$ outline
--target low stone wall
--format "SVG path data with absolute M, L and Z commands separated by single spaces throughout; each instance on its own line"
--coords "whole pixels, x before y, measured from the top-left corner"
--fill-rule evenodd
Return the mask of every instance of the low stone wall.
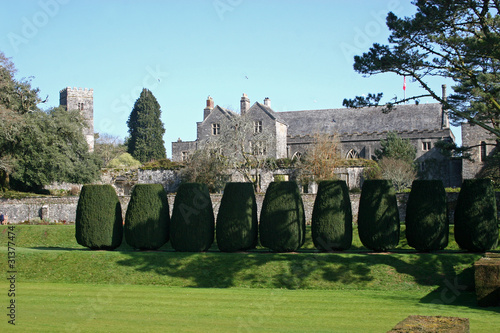
M 45 197 L 43 198 L 9 199 L 0 199 L 0 212 L 7 216 L 9 222 L 14 223 L 18 223 L 35 219 L 46 219 L 52 221 L 75 221 L 78 197 Z M 302 194 L 306 218 L 306 221 L 311 221 L 313 207 L 316 196 L 315 194 Z M 408 199 L 408 193 L 397 194 L 399 212 L 401 221 L 405 220 L 406 203 Z M 350 194 L 354 223 L 356 223 L 359 206 L 360 194 Z M 453 216 L 458 193 L 448 193 L 448 201 L 450 222 L 453 222 Z M 222 194 L 212 194 L 211 196 L 214 212 L 216 217 L 219 208 Z M 130 197 L 128 196 L 119 196 L 124 216 Z M 259 217 L 264 198 L 264 194 L 257 194 L 256 197 Z M 172 213 L 175 195 L 169 193 L 168 197 L 170 213 Z M 497 203 L 500 203 L 499 197 L 497 195 Z

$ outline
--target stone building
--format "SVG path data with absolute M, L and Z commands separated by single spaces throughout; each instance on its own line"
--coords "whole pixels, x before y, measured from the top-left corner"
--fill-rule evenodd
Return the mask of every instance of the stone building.
M 486 158 L 492 154 L 496 144 L 496 137 L 479 126 L 467 123 L 463 123 L 461 127 L 462 129 L 462 145 L 468 147 L 472 147 L 470 151 L 471 159 L 473 160 L 463 159 L 462 174 L 463 179 L 468 179 L 475 178 L 481 171 L 483 169 Z
M 68 110 L 79 110 L 81 113 L 84 119 L 86 127 L 84 129 L 84 135 L 88 143 L 90 152 L 94 150 L 94 136 L 93 113 L 94 113 L 93 106 L 93 89 L 87 89 L 66 87 L 60 91 L 60 106 L 64 106 Z
M 193 141 L 178 141 L 172 143 L 172 160 L 177 161 L 185 160 L 189 154 L 211 138 L 221 134 L 221 124 L 226 119 L 243 115 L 252 123 L 256 133 L 267 130 L 271 134 L 269 147 L 265 151 L 266 157 L 281 158 L 297 158 L 306 153 L 313 143 L 316 134 L 338 135 L 341 143 L 341 153 L 346 158 L 358 158 L 373 159 L 376 150 L 381 148 L 380 141 L 386 138 L 389 132 L 396 132 L 401 137 L 409 140 L 416 147 L 418 164 L 422 175 L 427 178 L 443 179 L 445 186 L 459 186 L 461 182 L 460 161 L 451 160 L 443 156 L 435 146 L 436 142 L 443 140 L 454 142 L 455 138 L 450 128 L 447 114 L 443 110 L 440 104 L 398 105 L 389 112 L 384 112 L 383 107 L 369 107 L 357 109 L 338 109 L 304 110 L 284 112 L 277 112 L 272 109 L 270 99 L 266 98 L 262 103 L 256 102 L 251 106 L 247 95 L 243 94 L 240 101 L 240 115 L 236 113 L 214 104 L 213 99 L 209 96 L 203 114 L 203 121 L 197 123 L 197 139 Z

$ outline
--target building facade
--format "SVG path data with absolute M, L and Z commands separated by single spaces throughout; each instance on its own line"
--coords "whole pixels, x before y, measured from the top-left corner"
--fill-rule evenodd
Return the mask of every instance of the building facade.
M 87 89 L 66 87 L 60 91 L 60 106 L 64 106 L 66 110 L 79 110 L 83 117 L 85 123 L 85 127 L 83 131 L 86 139 L 89 146 L 89 150 L 92 151 L 94 150 L 94 133 L 93 116 L 94 112 L 93 101 L 93 89 Z
M 220 131 L 229 130 L 222 125 L 225 120 L 244 116 L 254 129 L 254 133 L 267 132 L 268 144 L 263 154 L 273 158 L 299 158 L 311 148 L 317 134 L 337 135 L 341 144 L 341 154 L 346 158 L 358 158 L 373 159 L 377 150 L 381 148 L 380 141 L 386 138 L 389 132 L 395 132 L 401 137 L 408 140 L 415 146 L 420 174 L 429 179 L 442 179 L 446 186 L 461 186 L 461 166 L 459 161 L 452 160 L 442 155 L 435 145 L 439 140 L 454 142 L 455 138 L 450 128 L 447 114 L 439 104 L 397 105 L 390 112 L 386 112 L 383 107 L 369 107 L 357 109 L 330 109 L 277 112 L 272 109 L 270 99 L 266 98 L 263 103 L 255 102 L 252 106 L 247 95 L 243 94 L 240 101 L 240 114 L 236 113 L 214 104 L 213 98 L 208 97 L 206 106 L 203 112 L 203 121 L 197 123 L 197 139 L 193 141 L 178 141 L 172 143 L 172 160 L 183 161 L 195 150 L 200 148 L 204 143 L 224 133 Z

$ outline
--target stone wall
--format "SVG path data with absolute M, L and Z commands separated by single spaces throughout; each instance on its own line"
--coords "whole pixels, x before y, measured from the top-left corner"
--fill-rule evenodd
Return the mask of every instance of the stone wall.
M 78 197 L 47 197 L 43 198 L 9 199 L 0 199 L 0 212 L 7 216 L 10 223 L 18 223 L 29 220 L 38 219 L 47 219 L 51 221 L 60 221 L 64 220 L 70 222 L 75 222 Z M 313 207 L 316 194 L 302 194 L 307 222 L 311 221 Z M 399 212 L 401 221 L 405 220 L 406 203 L 409 193 L 397 194 Z M 360 194 L 350 194 L 353 216 L 353 220 L 356 224 L 359 207 Z M 450 216 L 450 222 L 452 222 L 458 193 L 448 193 L 448 201 Z M 217 216 L 222 196 L 221 194 L 212 194 L 211 197 L 215 216 Z M 119 196 L 124 217 L 130 196 Z M 264 194 L 258 194 L 256 197 L 258 212 L 259 217 L 264 198 Z M 169 193 L 168 197 L 170 212 L 172 214 L 175 195 Z M 497 192 L 497 204 L 500 204 L 500 196 Z

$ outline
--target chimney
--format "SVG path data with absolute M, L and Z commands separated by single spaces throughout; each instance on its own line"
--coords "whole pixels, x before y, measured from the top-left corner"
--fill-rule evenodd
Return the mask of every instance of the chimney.
M 264 105 L 270 108 L 271 106 L 271 101 L 269 97 L 266 97 L 264 100 Z
M 211 96 L 208 96 L 207 99 L 206 104 L 206 108 L 204 110 L 204 117 L 203 119 L 205 120 L 213 109 L 214 107 L 214 102 Z
M 445 101 L 447 100 L 446 88 L 446 84 L 443 84 L 442 87 L 442 100 Z
M 446 111 L 445 106 L 444 104 L 447 101 L 446 84 L 443 84 L 442 87 L 442 98 L 443 102 L 445 102 L 442 105 L 442 128 L 449 128 L 450 125 L 449 122 L 448 112 Z
M 240 101 L 240 114 L 243 115 L 247 112 L 250 107 L 250 101 L 248 97 L 244 92 L 243 95 Z

